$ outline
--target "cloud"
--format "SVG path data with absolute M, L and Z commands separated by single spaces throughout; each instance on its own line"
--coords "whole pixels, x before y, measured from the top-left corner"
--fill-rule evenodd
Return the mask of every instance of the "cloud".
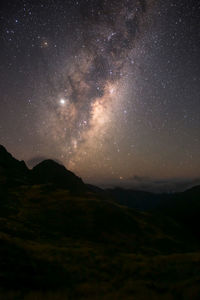
M 108 186 L 110 187 L 114 187 L 118 186 L 124 188 L 146 191 L 157 193 L 163 193 L 180 192 L 185 190 L 194 186 L 200 185 L 200 178 L 181 178 L 161 179 L 145 177 L 135 175 L 127 179 L 121 180 L 116 180 L 112 182 L 109 182 Z M 98 184 L 101 186 L 105 188 L 105 185 Z

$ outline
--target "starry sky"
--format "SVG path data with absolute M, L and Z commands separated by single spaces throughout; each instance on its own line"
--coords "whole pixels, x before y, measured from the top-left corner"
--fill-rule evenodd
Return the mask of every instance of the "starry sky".
M 88 182 L 101 185 L 114 185 L 146 187 L 156 185 L 162 189 L 169 183 L 200 182 L 200 23 L 200 2 L 195 0 L 81 0 L 74 1 L 54 0 L 37 1 L 23 0 L 7 1 L 0 4 L 0 123 L 0 141 L 16 158 L 25 160 L 28 166 L 32 167 L 43 159 L 54 158 Z

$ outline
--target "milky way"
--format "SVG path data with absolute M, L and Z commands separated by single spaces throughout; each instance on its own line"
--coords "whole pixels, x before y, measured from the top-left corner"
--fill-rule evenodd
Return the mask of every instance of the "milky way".
M 169 181 L 177 183 L 199 182 L 200 174 L 200 100 L 200 70 L 197 62 L 200 61 L 200 4 L 195 0 L 77 0 L 62 1 L 58 0 L 35 1 L 25 0 L 9 0 L 1 5 L 0 21 L 1 25 L 0 74 L 0 141 L 16 158 L 25 160 L 30 167 L 46 158 L 54 158 L 88 182 L 103 185 L 116 185 L 144 187 L 157 186 L 166 188 Z
M 74 52 L 70 57 L 66 58 L 66 66 L 61 69 L 59 79 L 55 78 L 49 82 L 51 92 L 46 100 L 48 105 L 44 108 L 45 116 L 42 113 L 42 119 L 45 119 L 45 126 L 41 126 L 41 133 L 46 132 L 61 150 L 66 163 L 73 168 L 77 161 L 86 160 L 87 154 L 91 155 L 91 151 L 103 151 L 106 138 L 110 128 L 115 129 L 116 107 L 123 106 L 123 94 L 124 86 L 128 87 L 129 74 L 133 71 L 129 66 L 134 63 L 135 55 L 135 49 L 139 44 L 144 34 L 144 30 L 148 24 L 147 17 L 149 17 L 152 1 L 114 1 L 108 2 L 106 1 L 99 4 L 99 9 L 96 7 L 93 18 L 88 20 L 82 6 L 80 9 L 80 19 L 81 25 L 78 29 L 80 41 L 76 44 Z M 102 13 L 106 11 L 106 15 Z

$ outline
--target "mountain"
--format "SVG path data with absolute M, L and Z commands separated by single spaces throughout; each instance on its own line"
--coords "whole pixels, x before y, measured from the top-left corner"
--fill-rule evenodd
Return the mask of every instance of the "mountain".
M 1 144 L 0 147 L 0 184 L 9 185 L 16 185 L 20 184 L 27 183 L 29 171 L 24 161 L 19 161 L 16 159 L 9 153 L 7 151 Z
M 83 192 L 86 188 L 86 186 L 83 182 L 81 178 L 77 177 L 75 174 L 68 170 L 63 166 L 56 162 L 52 160 L 44 160 L 33 168 L 30 175 L 32 182 L 38 184 L 52 184 L 58 187 L 66 188 L 75 191 Z
M 136 299 L 140 300 L 145 299 L 199 299 L 200 289 L 199 283 L 200 277 L 200 265 L 196 262 L 200 261 L 200 249 L 199 240 L 186 230 L 185 224 L 172 216 L 169 212 L 165 215 L 163 207 L 157 210 L 158 202 L 151 211 L 142 211 L 116 203 L 117 195 L 125 204 L 128 194 L 134 201 L 134 191 L 127 192 L 116 190 L 112 192 L 103 190 L 91 185 L 85 185 L 81 179 L 61 165 L 51 160 L 45 160 L 30 171 L 23 163 L 16 160 L 2 147 L 0 153 L 0 163 L 2 174 L 0 181 L 1 187 L 5 185 L 5 178 L 14 178 L 18 184 L 7 185 L 2 194 L 0 188 L 0 299 Z M 144 206 L 146 197 L 153 202 L 153 195 L 140 192 L 135 194 L 137 204 L 142 198 Z M 187 199 L 197 194 L 199 189 L 195 188 L 187 192 Z M 179 207 L 181 212 L 181 201 Z M 171 206 L 173 201 L 169 201 Z
M 200 186 L 196 186 L 183 192 L 178 193 L 166 194 L 157 194 L 146 192 L 120 188 L 110 189 L 106 191 L 112 200 L 114 202 L 127 207 L 137 209 L 141 211 L 149 211 L 167 216 L 171 218 L 176 222 L 180 223 L 185 226 L 185 229 L 196 235 L 200 240 Z
M 48 184 L 55 187 L 60 187 L 68 189 L 74 192 L 82 192 L 87 189 L 87 186 L 83 183 L 82 179 L 77 176 L 72 172 L 68 170 L 63 166 L 56 162 L 52 160 L 45 160 L 37 165 L 31 170 L 28 169 L 24 161 L 19 161 L 12 156 L 1 144 L 0 146 L 0 186 L 13 186 L 26 184 L 30 185 L 37 184 Z
M 111 189 L 107 189 L 106 191 L 108 194 L 113 200 L 115 202 L 119 204 L 127 206 L 127 207 L 137 209 L 143 211 L 147 211 L 156 209 L 157 205 L 158 207 L 160 203 L 163 203 L 171 197 L 171 195 L 167 194 L 155 194 L 150 192 L 133 190 L 131 189 L 125 189 L 118 187 Z
M 169 201 L 162 202 L 158 205 L 157 210 L 164 214 L 185 225 L 191 232 L 196 234 L 200 240 L 200 186 L 196 186 L 183 192 L 174 194 L 167 200 Z

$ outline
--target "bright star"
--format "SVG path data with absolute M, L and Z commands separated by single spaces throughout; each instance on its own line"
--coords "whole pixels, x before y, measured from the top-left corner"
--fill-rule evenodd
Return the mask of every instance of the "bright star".
M 65 105 L 66 101 L 65 99 L 61 98 L 60 100 L 60 104 L 63 105 Z

